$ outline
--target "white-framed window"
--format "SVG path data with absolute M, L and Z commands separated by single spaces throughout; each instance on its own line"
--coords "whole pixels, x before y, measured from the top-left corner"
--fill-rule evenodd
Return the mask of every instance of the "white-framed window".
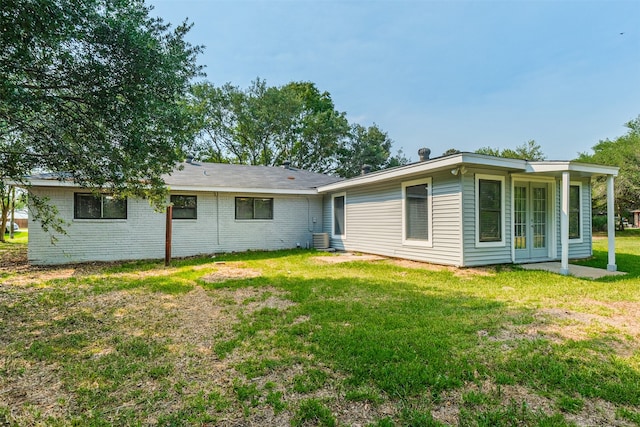
M 571 242 L 578 243 L 582 241 L 582 182 L 570 182 L 569 193 L 569 239 Z
M 404 245 L 425 246 L 432 246 L 432 178 L 423 178 L 402 183 L 402 241 Z
M 191 195 L 171 195 L 170 200 L 173 206 L 172 211 L 172 219 L 197 219 L 197 196 Z
M 332 195 L 331 213 L 332 217 L 332 237 L 337 238 L 346 238 L 346 193 L 343 192 Z
M 273 220 L 273 198 L 251 197 L 235 197 L 235 220 Z
M 476 247 L 497 247 L 505 245 L 505 176 L 493 175 L 476 174 L 475 178 L 476 218 Z
M 118 198 L 110 194 L 97 195 L 90 193 L 74 193 L 74 219 L 127 219 L 127 198 Z

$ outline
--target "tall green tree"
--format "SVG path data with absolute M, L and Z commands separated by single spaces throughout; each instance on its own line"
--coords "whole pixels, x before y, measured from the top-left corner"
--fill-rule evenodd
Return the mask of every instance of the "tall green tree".
M 0 10 L 0 180 L 22 182 L 30 172 L 43 171 L 62 174 L 89 188 L 109 188 L 116 194 L 146 196 L 160 204 L 165 191 L 161 175 L 172 170 L 193 138 L 192 120 L 183 100 L 192 79 L 201 73 L 195 61 L 200 47 L 191 45 L 183 39 L 191 27 L 184 23 L 172 29 L 161 20 L 150 16 L 150 8 L 141 0 L 3 0 Z M 42 223 L 45 228 L 51 223 L 43 213 Z M 36 215 L 40 211 L 36 200 L 32 200 Z
M 230 84 L 216 87 L 210 83 L 196 84 L 192 90 L 191 109 L 198 118 L 201 129 L 198 145 L 198 157 L 207 161 L 273 166 L 289 161 L 296 167 L 314 171 L 328 171 L 335 161 L 336 152 L 342 139 L 348 135 L 348 123 L 344 114 L 336 110 L 329 93 L 319 91 L 312 82 L 293 82 L 280 87 L 269 87 L 264 80 L 256 79 L 246 91 Z
M 375 171 L 409 163 L 400 150 L 396 156 L 391 156 L 391 149 L 393 141 L 389 137 L 387 133 L 383 131 L 375 124 L 369 127 L 365 127 L 359 124 L 353 124 L 349 135 L 343 142 L 338 154 L 338 162 L 335 172 L 340 176 L 346 178 L 353 177 L 361 174 L 362 167 L 365 165 L 369 166 L 370 171 Z
M 619 167 L 619 174 L 615 182 L 615 207 L 620 220 L 619 226 L 622 227 L 622 219 L 631 210 L 640 208 L 640 116 L 624 124 L 629 131 L 624 135 L 611 140 L 607 139 L 599 141 L 592 149 L 593 153 L 581 153 L 577 159 L 582 162 L 595 163 Z M 604 210 L 606 203 L 606 191 L 604 179 L 598 179 L 593 186 L 594 209 Z
M 541 146 L 533 140 L 530 140 L 518 146 L 514 149 L 507 148 L 503 149 L 488 147 L 484 147 L 476 150 L 476 153 L 489 155 L 499 157 L 538 161 L 545 160 L 546 157 L 543 152 Z
M 197 147 L 197 158 L 208 161 L 273 166 L 288 162 L 297 168 L 349 177 L 359 174 L 362 164 L 368 164 L 375 170 L 409 163 L 400 150 L 396 156 L 390 156 L 392 141 L 376 124 L 367 128 L 357 124 L 349 125 L 344 112 L 337 111 L 329 93 L 320 91 L 312 82 L 294 82 L 278 87 L 269 87 L 264 80 L 256 79 L 246 91 L 230 84 L 217 87 L 208 82 L 193 86 L 190 107 L 201 129 Z

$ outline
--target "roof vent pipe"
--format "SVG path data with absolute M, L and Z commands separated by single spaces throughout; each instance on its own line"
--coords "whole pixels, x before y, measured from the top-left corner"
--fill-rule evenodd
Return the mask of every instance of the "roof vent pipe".
M 418 151 L 419 157 L 421 162 L 424 161 L 429 160 L 429 158 L 431 151 L 429 148 L 420 148 Z
M 361 175 L 365 175 L 371 172 L 371 165 L 365 164 L 361 166 Z
M 290 169 L 290 166 L 291 162 L 289 161 L 285 161 L 282 163 L 282 167 L 285 169 Z
M 192 164 L 194 157 L 193 155 L 187 155 L 186 158 L 186 163 Z

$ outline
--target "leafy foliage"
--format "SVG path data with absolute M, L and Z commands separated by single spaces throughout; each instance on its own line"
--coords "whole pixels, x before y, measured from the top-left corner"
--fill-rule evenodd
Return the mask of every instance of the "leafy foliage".
M 142 1 L 88 0 L 80 2 L 68 0 L 6 0 L 0 10 L 0 150 L 0 179 L 23 182 L 25 176 L 33 172 L 44 171 L 67 177 L 88 188 L 111 188 L 115 193 L 147 196 L 159 203 L 165 191 L 161 175 L 171 170 L 183 155 L 184 147 L 193 140 L 189 111 L 185 109 L 183 100 L 191 79 L 200 74 L 195 58 L 201 47 L 191 45 L 183 39 L 191 27 L 185 23 L 172 30 L 159 19 L 149 17 L 150 8 Z
M 268 86 L 265 81 L 258 78 L 245 91 L 228 83 L 219 87 L 206 83 L 197 84 L 192 89 L 190 108 L 197 121 L 200 131 L 196 157 L 213 162 L 276 166 L 288 162 L 295 167 L 318 172 L 337 173 L 345 177 L 357 175 L 363 163 L 370 164 L 374 170 L 407 162 L 401 155 L 390 158 L 390 148 L 392 143 L 387 134 L 374 125 L 368 128 L 357 124 L 349 125 L 344 112 L 337 111 L 329 93 L 320 91 L 312 82 L 292 82 L 280 87 Z
M 514 149 L 507 148 L 501 150 L 497 148 L 485 147 L 476 150 L 476 153 L 489 155 L 499 157 L 530 160 L 533 161 L 538 161 L 545 160 L 546 156 L 543 154 L 541 146 L 533 140 L 530 140 L 518 146 Z
M 637 118 L 628 122 L 625 126 L 629 129 L 628 133 L 613 140 L 607 139 L 599 142 L 593 148 L 593 154 L 581 153 L 577 160 L 583 162 L 616 166 L 620 168 L 615 187 L 615 203 L 620 220 L 629 210 L 640 209 L 640 115 Z M 599 180 L 593 185 L 594 209 L 603 209 L 606 204 L 606 184 L 604 180 Z
M 348 123 L 344 114 L 336 111 L 330 96 L 327 92 L 320 92 L 312 82 L 293 82 L 281 87 L 268 87 L 264 80 L 258 79 L 245 91 L 230 84 L 216 87 L 209 83 L 196 84 L 192 90 L 192 110 L 200 119 L 199 125 L 201 129 L 198 157 L 208 161 L 270 166 L 279 165 L 286 161 L 292 162 L 296 167 L 317 171 L 325 170 L 329 168 L 340 142 L 348 133 Z
M 355 124 L 351 126 L 351 131 L 347 139 L 342 143 L 337 156 L 337 162 L 336 173 L 344 178 L 353 177 L 359 175 L 363 166 L 368 164 L 370 171 L 374 171 L 402 165 L 409 162 L 403 155 L 401 151 L 395 156 L 391 157 L 391 151 L 392 141 L 386 132 L 384 132 L 375 124 L 367 128 L 359 124 Z

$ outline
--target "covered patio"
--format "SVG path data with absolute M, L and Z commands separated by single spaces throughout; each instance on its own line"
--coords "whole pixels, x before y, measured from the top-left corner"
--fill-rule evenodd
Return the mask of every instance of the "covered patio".
M 547 271 L 552 271 L 565 275 L 573 274 L 582 277 L 576 273 L 598 275 L 587 267 L 569 265 L 569 199 L 571 178 L 577 176 L 606 176 L 607 214 L 608 262 L 606 272 L 617 272 L 617 267 L 615 257 L 615 228 L 614 191 L 614 180 L 618 173 L 618 168 L 614 167 L 570 162 L 542 162 L 529 162 L 527 166 L 527 173 L 532 173 L 560 177 L 560 240 L 561 254 L 559 263 L 555 262 L 528 264 L 539 268 L 543 264 L 548 264 Z
M 573 276 L 581 278 L 596 279 L 609 276 L 615 276 L 626 275 L 626 272 L 614 271 L 609 271 L 609 270 L 591 267 L 571 264 L 569 274 Z M 546 271 L 554 273 L 566 275 L 567 273 L 562 272 L 562 267 L 561 262 L 543 262 L 539 263 L 521 264 L 520 267 L 527 270 L 537 270 Z

